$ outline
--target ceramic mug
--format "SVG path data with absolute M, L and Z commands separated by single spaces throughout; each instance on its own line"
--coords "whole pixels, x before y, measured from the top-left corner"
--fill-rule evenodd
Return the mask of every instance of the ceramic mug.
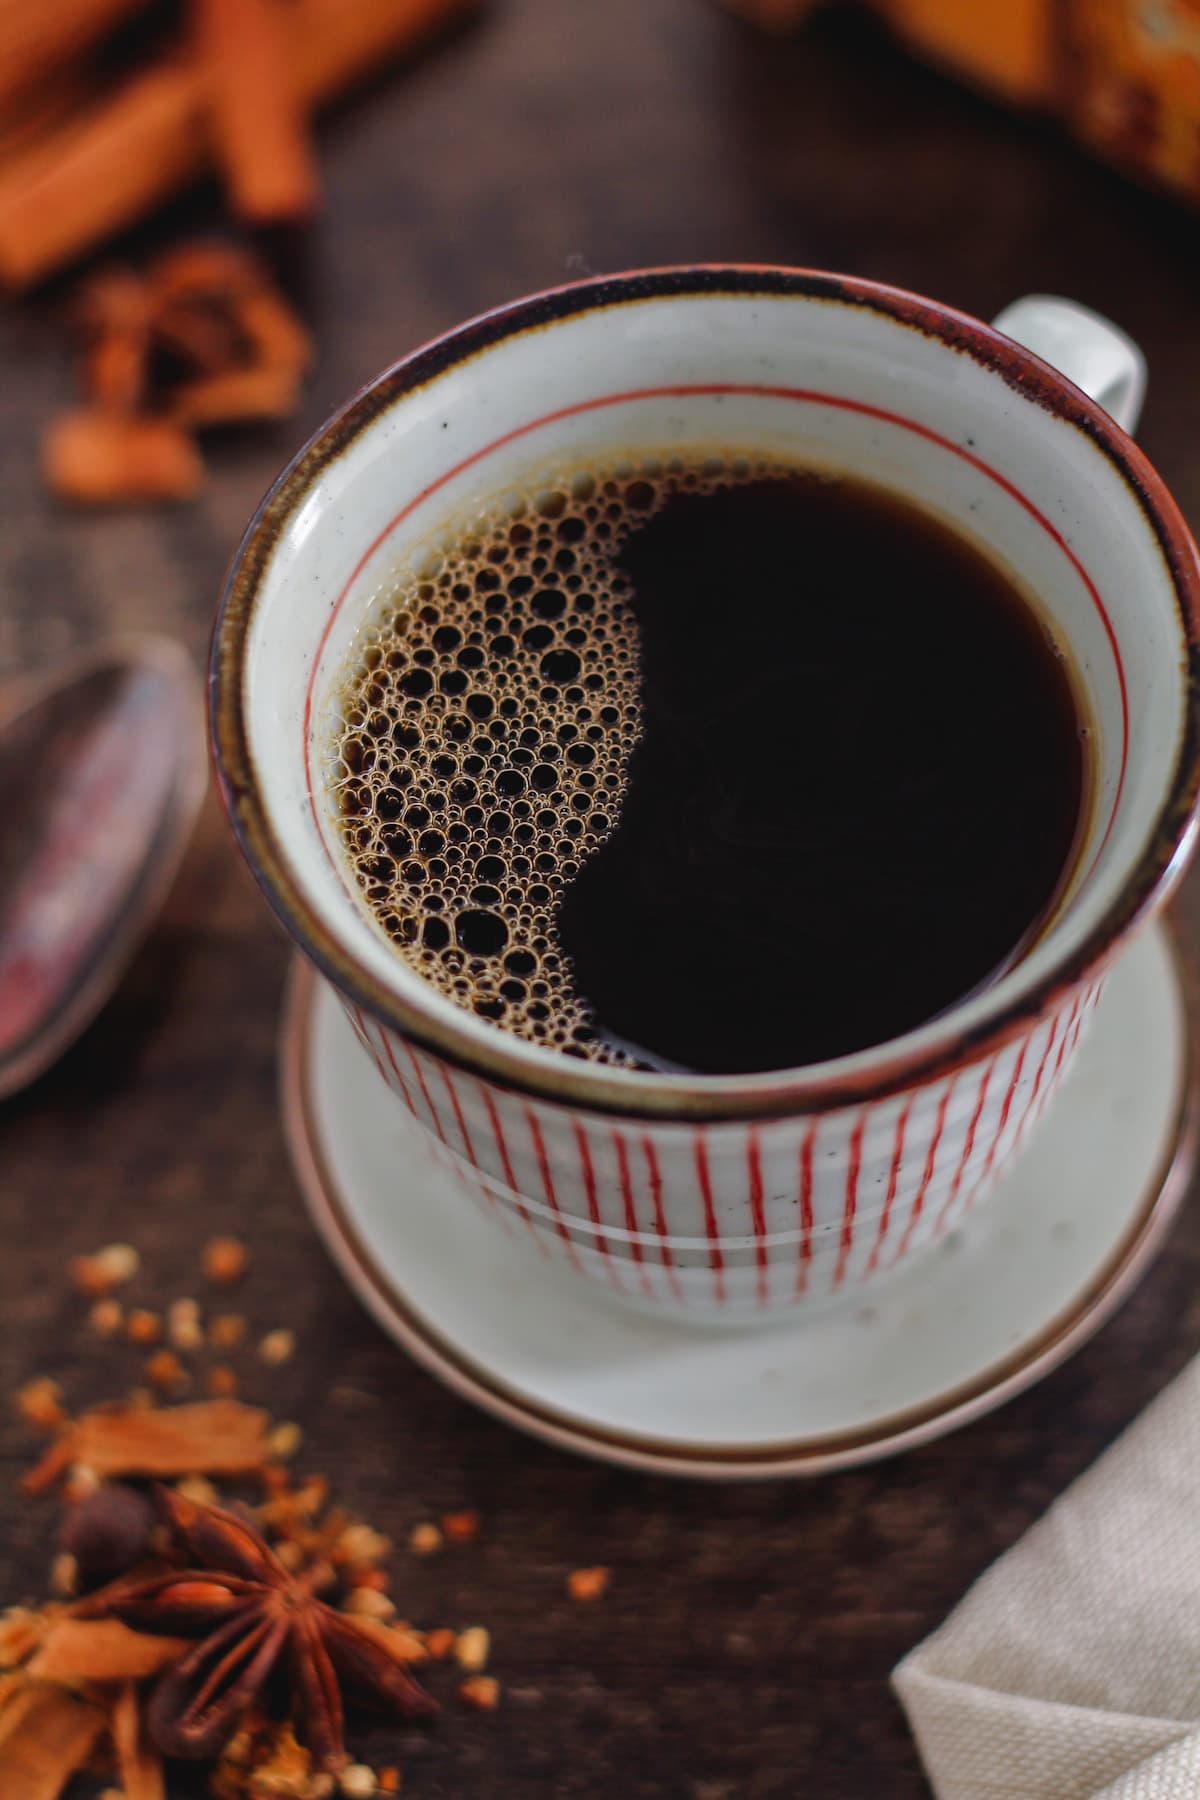
M 264 500 L 234 560 L 218 613 L 211 674 L 214 750 L 230 817 L 255 874 L 284 925 L 340 995 L 382 1079 L 457 1169 L 487 1215 L 524 1237 L 550 1278 L 592 1278 L 633 1303 L 704 1320 L 765 1318 L 879 1282 L 963 1220 L 1015 1156 L 1066 1075 L 1112 961 L 1179 879 L 1194 838 L 1200 773 L 1200 582 L 1195 548 L 1173 500 L 1130 438 L 1144 379 L 1137 348 L 1097 316 L 1058 300 L 1021 301 L 991 328 L 933 302 L 867 281 L 784 269 L 696 266 L 575 283 L 485 315 L 417 351 L 361 391 L 311 440 Z M 814 1067 L 726 1077 L 650 1074 L 563 1058 L 455 1007 L 400 958 L 373 919 L 344 860 L 324 769 L 361 623 L 402 559 L 535 470 L 611 453 L 720 442 L 848 472 L 900 492 L 999 559 L 1035 598 L 1081 679 L 1094 734 L 1096 787 L 1082 857 L 1049 929 L 1003 978 L 899 1039 Z

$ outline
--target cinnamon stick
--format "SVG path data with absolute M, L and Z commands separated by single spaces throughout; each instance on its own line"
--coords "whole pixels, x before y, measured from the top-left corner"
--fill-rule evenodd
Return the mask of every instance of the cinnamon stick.
M 145 0 L 51 0 L 0 0 L 0 106 L 82 53 L 145 5 Z
M 11 288 L 27 287 L 126 225 L 204 170 L 214 154 L 209 119 L 209 82 L 195 55 L 150 69 L 129 81 L 114 97 L 8 166 L 0 178 L 0 282 Z M 296 0 L 289 44 L 296 90 L 309 107 L 334 99 L 387 58 L 404 54 L 477 7 L 480 0 Z
M 289 52 L 290 18 L 282 0 L 193 0 L 197 54 L 208 82 L 211 115 L 218 156 L 233 212 L 251 225 L 272 225 L 303 220 L 316 208 L 318 183 L 305 106 L 296 85 L 294 64 Z
M 0 164 L 26 153 L 64 125 L 84 107 L 94 103 L 100 88 L 92 73 L 78 66 L 59 68 L 17 94 L 0 99 Z
M 190 1646 L 183 1640 L 136 1632 L 114 1619 L 77 1619 L 66 1616 L 53 1620 L 26 1671 L 31 1680 L 76 1686 L 84 1682 L 142 1681 L 162 1672 L 183 1655 Z
M 57 1800 L 73 1775 L 84 1767 L 106 1725 L 105 1712 L 62 1688 L 31 1683 L 11 1701 L 0 1720 L 0 1791 L 10 1800 Z
M 125 1682 L 119 1691 L 112 1707 L 111 1732 L 117 1755 L 123 1800 L 165 1800 L 166 1790 L 162 1759 L 147 1740 L 137 1688 L 133 1682 Z

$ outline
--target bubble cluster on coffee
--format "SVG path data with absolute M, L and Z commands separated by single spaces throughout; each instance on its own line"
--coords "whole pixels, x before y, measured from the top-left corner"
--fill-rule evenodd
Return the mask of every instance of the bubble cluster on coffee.
M 556 936 L 556 912 L 562 893 L 619 819 L 628 761 L 640 728 L 638 634 L 617 557 L 625 539 L 676 491 L 701 492 L 788 472 L 759 458 L 708 455 L 695 462 L 667 455 L 589 464 L 512 496 L 472 522 L 442 552 L 432 552 L 375 608 L 356 646 L 353 672 L 342 695 L 332 777 L 346 850 L 372 913 L 409 964 L 450 1000 L 538 1045 L 603 1062 L 637 1065 L 634 1052 L 600 1034 Z

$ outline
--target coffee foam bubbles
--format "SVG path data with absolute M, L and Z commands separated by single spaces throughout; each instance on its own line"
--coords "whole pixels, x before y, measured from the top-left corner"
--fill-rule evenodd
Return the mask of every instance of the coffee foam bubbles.
M 342 697 L 331 777 L 346 852 L 372 914 L 411 967 L 450 1000 L 536 1044 L 595 1060 L 631 1064 L 634 1053 L 600 1036 L 558 941 L 555 922 L 560 896 L 619 818 L 629 756 L 641 729 L 638 632 L 617 558 L 627 537 L 675 492 L 709 490 L 787 472 L 758 458 L 709 456 L 693 463 L 673 456 L 594 464 L 506 501 L 404 580 L 364 632 Z

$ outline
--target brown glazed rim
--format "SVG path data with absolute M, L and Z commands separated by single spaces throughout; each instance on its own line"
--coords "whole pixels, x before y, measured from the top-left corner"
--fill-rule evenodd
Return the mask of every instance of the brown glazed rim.
M 244 855 L 277 917 L 325 976 L 377 1019 L 454 1064 L 515 1091 L 629 1117 L 692 1122 L 775 1117 L 877 1100 L 906 1087 L 943 1077 L 1027 1032 L 1081 982 L 1096 975 L 1135 926 L 1163 903 L 1185 869 L 1194 836 L 1200 789 L 1200 566 L 1190 532 L 1161 478 L 1125 432 L 1098 405 L 1041 359 L 974 318 L 889 285 L 807 270 L 739 265 L 704 265 L 623 273 L 553 288 L 479 316 L 413 352 L 359 391 L 312 437 L 263 498 L 231 563 L 216 615 L 210 662 L 210 730 L 220 791 Z M 498 1029 L 486 1043 L 468 1039 L 435 1008 L 394 992 L 349 953 L 308 901 L 273 832 L 250 753 L 246 713 L 246 656 L 258 588 L 281 535 L 317 478 L 387 410 L 422 386 L 505 340 L 595 310 L 651 300 L 710 296 L 792 298 L 866 308 L 972 358 L 1023 396 L 1079 431 L 1112 463 L 1141 508 L 1170 573 L 1179 609 L 1186 689 L 1183 732 L 1170 787 L 1139 859 L 1117 896 L 1080 946 L 1034 987 L 993 1017 L 965 1029 L 949 1014 L 941 1037 L 914 1049 L 882 1047 L 868 1068 L 776 1071 L 738 1078 L 653 1076 L 634 1081 L 599 1066 L 556 1056 L 525 1060 Z

